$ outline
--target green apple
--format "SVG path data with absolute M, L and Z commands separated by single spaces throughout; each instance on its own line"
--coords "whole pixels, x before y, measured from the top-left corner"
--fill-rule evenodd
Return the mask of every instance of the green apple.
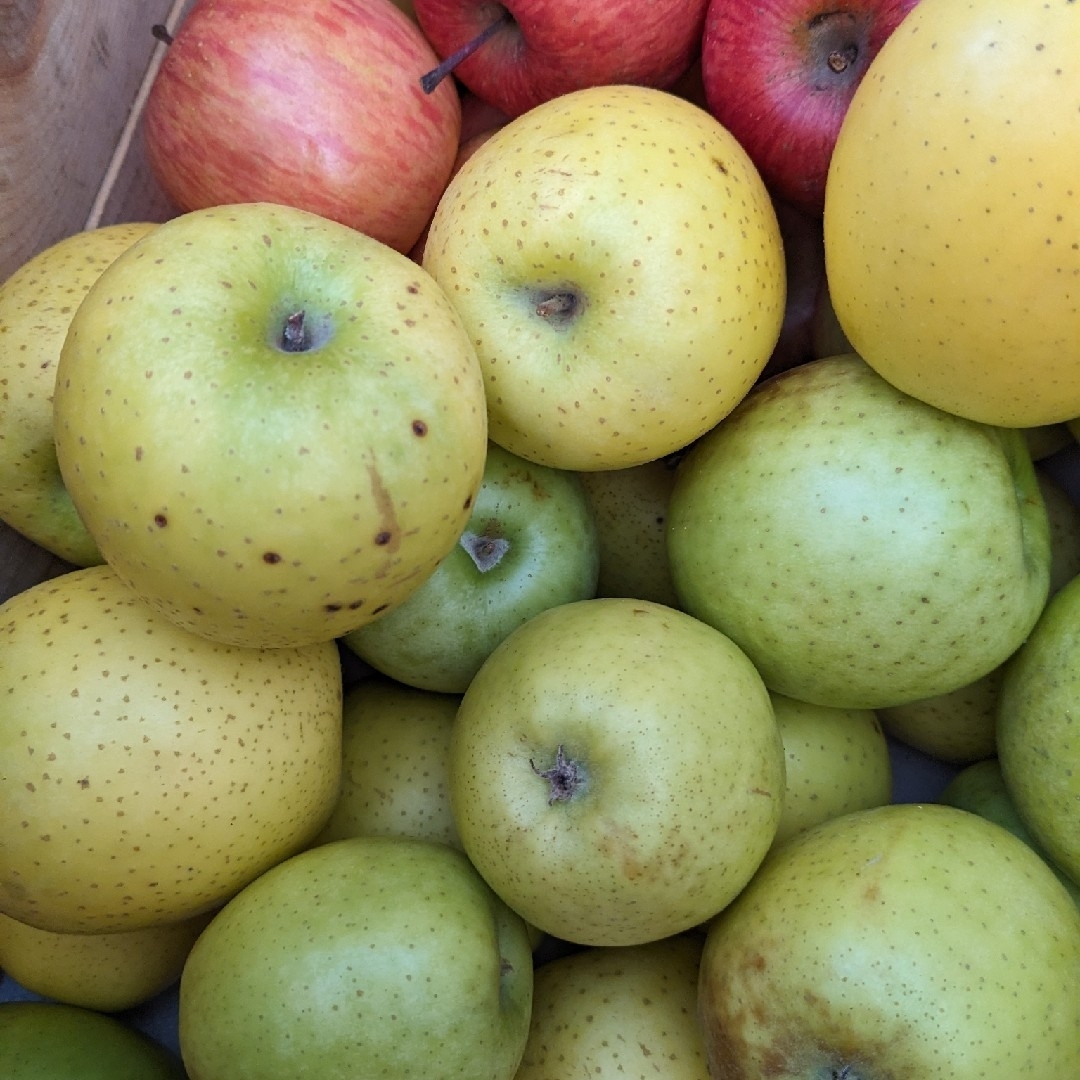
M 399 1080 L 512 1080 L 527 1038 L 533 986 L 532 958 L 525 924 L 492 893 L 462 852 L 440 843 L 404 837 L 355 837 L 316 847 L 274 867 L 228 903 L 205 930 L 191 952 L 180 982 L 178 1042 L 191 1080 L 287 1080 L 384 1077 Z
M 115 258 L 155 227 L 152 223 L 132 222 L 78 232 L 55 243 L 27 261 L 0 286 L 0 386 L 0 519 L 44 548 L 73 565 L 91 565 L 103 561 L 99 551 L 76 512 L 60 474 L 53 437 L 53 393 L 60 352 L 75 311 L 92 284 Z
M 634 466 L 679 450 L 717 423 L 745 395 L 763 369 L 778 338 L 785 306 L 786 277 L 779 225 L 770 197 L 744 149 L 706 110 L 664 91 L 634 85 L 588 87 L 545 102 L 501 127 L 457 170 L 434 211 L 422 263 L 445 289 L 475 343 L 486 381 L 491 438 L 516 454 L 549 466 L 577 471 Z
M 1080 572 L 1080 510 L 1064 486 L 1048 472 L 1046 466 L 1036 465 L 1035 472 L 1046 509 L 1050 528 L 1051 561 L 1049 595 L 1052 596 Z
M 752 876 L 774 837 L 784 795 L 784 753 L 769 697 L 756 670 L 739 648 L 712 627 L 667 606 L 628 598 L 598 598 L 547 609 L 511 633 L 491 654 L 463 696 L 452 735 L 450 757 L 451 805 L 465 851 L 494 890 L 530 923 L 556 938 L 585 945 L 630 945 L 669 936 L 700 924 L 727 904 Z
M 892 1078 L 955 1080 L 1011 1080 L 1018 1077 L 1074 1077 L 1080 1075 L 1080 912 L 1051 870 L 1026 844 L 994 823 L 951 806 L 905 803 L 852 812 L 801 834 L 770 855 L 746 890 L 709 927 L 701 962 L 700 1012 L 713 1080 L 768 1076 L 772 1080 L 884 1080 Z
M 599 552 L 597 596 L 645 599 L 677 608 L 678 602 L 671 576 L 667 550 L 666 529 L 668 503 L 673 486 L 678 455 L 670 455 L 664 458 L 621 469 L 587 471 L 579 473 L 592 506 L 597 528 Z
M 187 1080 L 180 1061 L 161 1045 L 117 1019 L 85 1008 L 55 1002 L 15 1001 L 0 1003 L 0 1075 L 6 1080 Z
M 1080 884 L 1080 732 L 1076 718 L 1080 708 L 1080 578 L 1074 578 L 1051 599 L 1033 632 L 1006 667 L 1000 695 L 997 723 L 997 754 L 1007 788 L 1023 821 L 1052 860 L 1073 880 Z
M 541 964 L 535 973 L 532 1018 L 524 1055 L 514 1080 L 550 1080 L 554 1077 L 605 1080 L 708 1080 L 703 1040 L 696 1014 L 698 973 L 702 944 L 701 935 L 681 935 L 639 945 L 589 948 Z
M 343 705 L 341 785 L 335 807 L 316 841 L 320 843 L 362 835 L 416 836 L 461 847 L 450 805 L 448 764 L 451 730 L 461 696 L 414 688 L 374 674 L 347 690 Z
M 441 288 L 410 259 L 355 230 L 292 207 L 255 203 L 195 211 L 169 220 L 116 259 L 93 284 L 74 317 L 58 363 L 53 424 L 60 470 L 78 511 L 109 564 L 150 603 L 184 628 L 226 643 L 258 647 L 293 647 L 336 638 L 387 611 L 418 587 L 458 540 L 481 481 L 487 445 L 484 387 L 475 351 Z
M 462 694 L 484 659 L 511 630 L 548 607 L 594 596 L 599 564 L 597 532 L 590 504 L 577 474 L 531 463 L 491 443 L 470 518 L 457 544 L 428 579 L 394 610 L 343 637 L 344 644 L 374 668 L 399 681 L 425 690 Z
M 210 913 L 175 922 L 134 930 L 103 933 L 58 933 L 33 927 L 0 913 L 0 969 L 29 991 L 52 1000 L 102 1012 L 118 1012 L 143 1004 L 176 982 L 195 939 L 209 921 Z
M 996 758 L 989 758 L 969 765 L 959 771 L 941 792 L 938 801 L 975 813 L 1007 829 L 1030 846 L 1044 859 L 1066 887 L 1076 903 L 1080 906 L 1080 886 L 1059 869 L 1032 834 L 1020 816 L 1006 785 L 999 762 Z
M 841 709 L 804 702 L 773 693 L 771 698 L 785 753 L 786 767 L 786 787 L 781 817 L 773 843 L 774 848 L 794 835 L 822 822 L 852 811 L 890 803 L 893 793 L 891 760 L 887 740 L 875 713 L 866 709 Z
M 876 709 L 943 693 L 974 681 L 1003 662 L 1025 639 L 1047 599 L 1051 556 L 1047 516 L 1023 437 L 1017 430 L 988 427 L 935 409 L 890 386 L 854 353 L 808 362 L 759 384 L 735 411 L 694 446 L 681 463 L 669 506 L 668 539 L 673 578 L 684 609 L 730 636 L 753 660 L 771 691 L 833 707 Z
M 333 809 L 340 773 L 342 674 L 338 651 L 333 641 L 294 649 L 258 650 L 216 643 L 178 627 L 144 602 L 105 564 L 75 570 L 22 592 L 0 606 L 0 817 L 0 911 L 32 926 L 61 933 L 133 930 L 189 918 L 217 907 L 255 876 L 312 841 Z

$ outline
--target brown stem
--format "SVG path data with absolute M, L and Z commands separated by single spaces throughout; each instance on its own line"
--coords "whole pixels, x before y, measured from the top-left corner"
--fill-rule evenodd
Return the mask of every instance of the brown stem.
M 491 38 L 496 33 L 513 21 L 510 11 L 504 9 L 500 17 L 453 53 L 441 61 L 438 66 L 421 77 L 421 87 L 426 94 L 431 94 L 447 75 Z

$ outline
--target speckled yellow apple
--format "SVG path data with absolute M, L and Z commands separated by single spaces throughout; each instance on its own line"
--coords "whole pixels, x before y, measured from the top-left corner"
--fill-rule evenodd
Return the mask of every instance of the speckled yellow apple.
M 593 947 L 550 960 L 538 967 L 535 976 L 531 1023 L 527 1043 L 515 1080 L 550 1080 L 553 1076 L 613 1080 L 708 1080 L 702 1035 L 696 1017 L 697 988 L 702 936 L 696 934 L 671 937 L 635 946 Z
M 218 906 L 254 877 L 311 841 L 332 810 L 340 775 L 342 673 L 334 642 L 281 650 L 257 650 L 219 644 L 184 630 L 153 611 L 105 564 L 69 572 L 10 598 L 0 609 L 0 863 L 0 911 L 41 929 L 67 933 L 131 930 L 189 918 Z
M 709 113 L 685 100 L 655 89 L 623 85 L 586 88 L 546 102 L 500 128 L 461 166 L 438 203 L 422 260 L 457 308 L 479 355 L 486 382 L 491 438 L 518 456 L 554 467 L 576 470 L 633 466 L 678 450 L 718 422 L 748 390 L 763 368 L 779 335 L 787 288 L 778 220 L 764 184 L 742 147 Z
M 118 1012 L 143 1004 L 178 980 L 188 953 L 213 914 L 209 912 L 185 920 L 135 930 L 98 933 L 58 933 L 33 927 L 0 913 L 0 968 L 27 990 L 52 1000 L 102 1012 Z
M 701 961 L 700 1009 L 712 1080 L 839 1078 L 873 1080 L 896 1077 L 983 1080 L 1080 1075 L 1080 910 L 1046 863 L 1021 840 L 997 824 L 951 806 L 909 803 L 855 811 L 799 835 L 771 855 L 744 892 L 710 925 Z
M 0 286 L 0 458 L 0 519 L 47 550 L 74 565 L 91 565 L 103 561 L 98 548 L 76 513 L 59 471 L 53 436 L 53 393 L 60 350 L 77 306 L 101 273 L 118 255 L 155 227 L 152 223 L 132 222 L 83 231 L 62 239 L 27 261 Z
M 487 448 L 484 390 L 477 357 L 456 314 L 437 284 L 409 258 L 353 229 L 292 207 L 255 203 L 193 211 L 164 223 L 105 269 L 76 311 L 60 356 L 54 399 L 54 428 L 59 468 L 76 507 L 107 563 L 153 606 L 185 628 L 226 643 L 256 647 L 293 647 L 337 638 L 403 601 L 456 544 L 482 477 Z
M 773 846 L 815 825 L 845 813 L 889 803 L 892 797 L 892 768 L 886 737 L 873 710 L 834 708 L 803 702 L 774 693 L 771 698 L 785 753 L 786 781 L 783 807 Z
M 903 390 L 938 407 L 982 422 L 1015 427 L 1037 427 L 1080 416 L 1080 306 L 1074 285 L 1080 266 L 1075 190 L 1080 168 L 1080 139 L 1075 137 L 1076 103 L 1080 96 L 1080 17 L 1070 0 L 1028 3 L 1005 0 L 922 0 L 885 43 L 851 101 L 832 157 L 824 210 L 826 264 L 832 302 L 845 335 L 868 363 Z

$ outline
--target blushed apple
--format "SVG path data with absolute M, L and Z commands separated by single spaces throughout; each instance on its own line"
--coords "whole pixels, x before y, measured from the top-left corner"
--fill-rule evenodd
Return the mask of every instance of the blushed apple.
M 786 284 L 781 237 L 775 211 L 760 177 L 738 142 L 702 109 L 663 91 L 633 85 L 579 90 L 545 103 L 501 127 L 455 174 L 438 205 L 428 235 L 423 265 L 445 289 L 478 352 L 485 378 L 491 439 L 520 457 L 553 467 L 578 471 L 627 467 L 680 450 L 728 414 L 754 383 L 772 352 L 783 320 Z
M 712 1080 L 741 1080 L 745 1077 L 809 1078 L 947 1077 L 951 1080 L 1005 1080 L 1018 1076 L 1074 1076 L 1080 1069 L 1080 911 L 1044 861 L 1023 842 L 998 825 L 951 806 L 909 803 L 853 812 L 798 835 L 771 855 L 741 895 L 709 927 L 701 962 L 700 1011 Z
M 586 945 L 630 945 L 669 936 L 699 925 L 729 903 L 752 876 L 775 835 L 784 793 L 784 753 L 768 693 L 748 658 L 717 630 L 667 606 L 626 598 L 602 598 L 561 605 L 536 615 L 508 636 L 485 661 L 462 698 L 452 735 L 450 761 L 451 806 L 466 854 L 495 891 L 531 924 L 558 939 Z
M 809 362 L 758 385 L 731 415 L 695 444 L 681 463 L 669 504 L 668 547 L 675 587 L 685 610 L 721 629 L 747 653 L 772 691 L 823 706 L 878 709 L 956 690 L 994 669 L 1016 650 L 1036 622 L 1047 597 L 1051 556 L 1047 515 L 1021 432 L 976 424 L 923 403 L 893 387 L 854 354 Z
M 459 542 L 431 574 L 402 604 L 389 613 L 342 637 L 344 644 L 377 670 L 408 685 L 443 693 L 463 694 L 481 664 L 499 642 L 531 616 L 556 605 L 590 598 L 595 594 L 599 563 L 598 539 L 592 508 L 578 474 L 530 463 L 493 444 L 488 449 L 482 482 Z
M 246 647 L 292 647 L 339 637 L 391 609 L 417 588 L 456 544 L 481 483 L 487 448 L 484 386 L 475 350 L 442 289 L 413 261 L 361 232 L 294 207 L 251 203 L 190 212 L 166 222 L 111 264 L 88 292 L 74 317 L 60 357 L 54 401 L 54 431 L 61 474 L 83 521 L 110 566 L 157 610 L 192 632 Z

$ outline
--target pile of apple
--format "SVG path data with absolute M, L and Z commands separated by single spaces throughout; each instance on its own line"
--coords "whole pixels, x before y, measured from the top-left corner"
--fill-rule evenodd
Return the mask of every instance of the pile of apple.
M 147 157 L 178 213 L 77 234 L 43 252 L 0 287 L 0 518 L 72 567 L 0 604 L 0 967 L 49 1002 L 0 1005 L 0 1076 L 84 1075 L 90 1046 L 105 1075 L 245 1080 L 376 1076 L 516 1080 L 595 1077 L 1007 1080 L 1080 1076 L 1080 511 L 1045 465 L 1080 432 L 1080 12 L 1070 0 L 789 0 L 586 0 L 570 5 L 419 0 L 197 0 L 170 41 L 142 120 Z M 888 735 L 950 765 L 956 776 L 935 803 L 894 803 Z M 179 980 L 180 1063 L 113 1018 Z

